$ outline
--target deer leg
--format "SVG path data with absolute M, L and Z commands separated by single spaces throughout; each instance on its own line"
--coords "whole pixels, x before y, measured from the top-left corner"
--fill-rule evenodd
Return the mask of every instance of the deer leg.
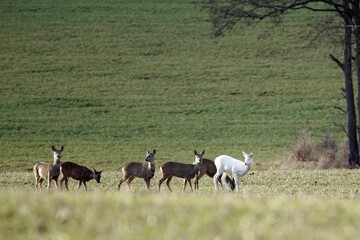
M 232 191 L 234 191 L 235 187 L 234 180 L 232 179 L 228 176 L 226 176 L 226 181 L 229 185 Z
M 132 177 L 128 178 L 127 183 L 129 190 L 131 190 L 130 185 L 130 183 L 134 180 L 135 176 L 130 176 Z
M 221 177 L 221 182 L 224 183 L 228 190 L 229 191 L 231 191 L 229 184 L 226 182 L 226 178 L 227 174 L 225 173 L 223 173 Z
M 50 166 L 48 166 L 47 171 L 47 175 L 46 173 L 47 179 L 48 184 L 47 189 L 49 191 L 51 183 L 51 173 Z
M 122 183 L 126 181 L 129 177 L 130 176 L 123 176 L 123 177 L 119 182 L 118 186 L 118 190 L 119 192 Z
M 192 184 L 191 183 L 191 179 L 186 180 L 189 182 L 189 186 L 190 186 L 192 193 L 193 191 Z
M 199 180 L 204 174 L 204 173 L 200 171 L 195 177 L 194 186 L 195 184 L 195 190 L 199 190 L 199 186 L 198 183 L 199 185 Z
M 86 191 L 87 191 L 87 189 L 86 182 L 84 181 L 82 182 L 84 186 Z
M 224 173 L 222 175 L 221 174 L 217 180 L 219 184 L 220 183 L 221 188 L 222 186 L 223 191 L 224 189 L 221 178 Z
M 37 185 L 38 183 L 37 189 L 39 186 L 40 192 L 42 189 L 42 184 L 44 180 L 45 179 L 39 178 L 38 182 Z
M 150 186 L 150 179 L 148 178 L 146 178 L 144 179 L 146 184 L 147 190 L 149 190 Z
M 64 177 L 62 177 L 62 179 L 60 181 L 60 189 L 62 192 L 63 181 L 64 183 Z
M 35 187 L 36 191 L 38 188 L 38 184 L 39 180 L 38 182 L 38 178 L 39 177 L 35 176 Z
M 54 179 L 56 188 L 59 192 L 59 185 L 58 178 L 57 178 L 55 179 Z
M 239 192 L 240 191 L 239 188 L 239 177 L 235 174 L 233 174 L 233 179 L 234 177 L 236 191 Z
M 49 175 L 47 180 L 48 184 L 47 189 L 49 191 L 51 183 L 51 179 Z
M 161 187 L 162 182 L 166 180 L 167 178 L 167 176 L 164 176 L 163 178 L 159 180 L 159 186 L 158 184 L 159 188 L 159 192 Z
M 39 186 L 40 180 L 38 177 L 35 178 L 36 182 L 36 186 L 35 184 L 36 190 L 37 190 Z
M 187 180 L 188 179 L 184 178 L 183 191 L 184 192 L 186 187 L 187 181 Z
M 235 187 L 234 182 L 234 180 L 230 178 L 228 174 L 224 173 L 223 174 L 227 176 L 225 176 L 225 180 L 224 182 L 230 187 L 231 191 L 233 191 Z M 222 188 L 223 189 L 224 189 L 222 184 L 222 180 L 221 175 L 218 180 Z
M 78 186 L 77 191 L 80 189 L 82 181 L 80 179 Z
M 218 180 L 220 176 L 222 173 L 218 173 L 218 171 L 214 176 L 213 178 L 215 191 L 218 191 Z
M 172 192 L 171 188 L 170 187 L 170 183 L 172 179 L 172 176 L 171 176 L 167 179 L 166 184 L 171 192 Z
M 68 184 L 68 178 L 65 178 L 65 186 L 67 190 L 68 191 L 69 191 Z
M 40 179 L 39 185 L 40 187 L 40 191 L 42 188 L 42 183 L 43 183 L 45 179 Z

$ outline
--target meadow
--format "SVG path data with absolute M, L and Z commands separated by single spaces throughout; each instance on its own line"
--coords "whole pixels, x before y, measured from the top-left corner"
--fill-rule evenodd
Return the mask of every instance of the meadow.
M 343 85 L 341 73 L 328 56 L 329 52 L 337 55 L 342 51 L 325 41 L 309 42 L 307 36 L 312 30 L 309 25 L 321 17 L 305 11 L 293 12 L 285 17 L 279 26 L 267 21 L 254 25 L 238 24 L 234 30 L 219 38 L 213 36 L 208 13 L 202 9 L 201 1 L 172 1 L 158 0 L 120 1 L 108 0 L 100 1 L 0 0 L 0 239 L 155 239 L 231 239 L 355 239 L 359 234 L 360 219 L 358 170 L 281 170 L 278 163 L 287 158 L 299 132 L 307 128 L 316 143 L 329 136 L 341 144 L 345 136 L 341 126 L 345 121 L 345 116 L 333 106 L 344 107 L 341 89 Z M 144 182 L 136 179 L 130 192 L 125 184 L 117 193 L 117 184 L 121 176 L 121 165 L 130 161 L 143 161 L 146 149 L 157 149 L 156 168 L 166 161 L 193 162 L 193 149 L 205 150 L 205 157 L 212 159 L 221 154 L 228 154 L 241 159 L 241 151 L 254 152 L 254 167 L 241 181 L 241 193 L 213 192 L 212 180 L 206 176 L 201 180 L 199 192 L 181 192 L 182 180 L 172 180 L 173 193 L 169 193 L 164 185 L 160 193 L 156 189 L 159 173 L 152 179 L 150 192 L 146 192 Z M 36 161 L 52 162 L 51 145 L 59 147 L 64 144 L 63 161 L 73 161 L 104 172 L 101 184 L 89 183 L 89 191 L 74 192 L 75 184 L 72 180 L 71 193 L 54 191 L 35 193 L 32 167 Z
M 341 73 L 328 57 L 329 53 L 337 54 L 330 44 L 321 43 L 313 45 L 303 37 L 311 30 L 308 24 L 318 18 L 307 12 L 293 13 L 285 18 L 282 25 L 274 26 L 270 21 L 251 26 L 242 24 L 222 38 L 214 38 L 208 13 L 202 10 L 201 1 L 85 1 L 65 1 L 58 3 L 44 0 L 34 1 L 2 1 L 1 2 L 0 83 L 0 145 L 0 171 L 15 170 L 29 170 L 35 161 L 51 161 L 51 145 L 65 145 L 64 159 L 84 163 L 96 168 L 117 169 L 123 162 L 142 159 L 144 148 L 157 148 L 159 161 L 192 161 L 192 153 L 194 149 L 207 151 L 205 157 L 212 158 L 224 153 L 240 157 L 241 151 L 254 152 L 257 162 L 267 162 L 277 160 L 289 151 L 298 132 L 305 127 L 311 131 L 315 139 L 322 139 L 327 135 L 341 142 L 345 136 L 341 126 L 345 121 L 344 115 L 333 106 L 343 107 L 344 102 L 341 96 L 342 78 Z

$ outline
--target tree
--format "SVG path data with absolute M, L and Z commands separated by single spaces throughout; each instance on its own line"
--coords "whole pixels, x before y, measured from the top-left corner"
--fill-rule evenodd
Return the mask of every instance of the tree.
M 352 65 L 355 61 L 355 68 L 357 75 L 357 85 L 359 90 L 357 97 L 357 105 L 358 113 L 360 113 L 360 6 L 359 7 L 360 0 L 206 0 L 205 5 L 210 11 L 215 36 L 221 35 L 230 29 L 239 21 L 246 21 L 251 22 L 256 21 L 260 21 L 266 18 L 270 18 L 276 21 L 280 21 L 282 16 L 289 11 L 296 10 L 305 9 L 315 12 L 329 12 L 335 13 L 337 17 L 341 19 L 343 23 L 343 62 L 330 53 L 330 57 L 341 69 L 344 76 L 346 107 L 347 127 L 346 131 L 349 143 L 349 151 L 348 162 L 350 168 L 360 167 L 359 149 L 357 133 L 360 137 L 360 131 L 358 133 L 353 81 L 353 70 Z M 352 56 L 353 45 L 355 45 L 355 57 Z M 359 123 L 360 121 L 360 114 L 359 115 Z

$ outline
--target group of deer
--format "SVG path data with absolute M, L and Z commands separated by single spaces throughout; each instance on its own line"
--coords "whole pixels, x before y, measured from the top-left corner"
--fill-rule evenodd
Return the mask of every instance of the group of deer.
M 188 182 L 192 192 L 193 191 L 191 179 L 195 178 L 195 190 L 199 190 L 199 179 L 205 174 L 214 179 L 215 190 L 218 190 L 218 182 L 225 184 L 229 191 L 235 189 L 239 192 L 239 177 L 243 176 L 249 171 L 253 161 L 253 153 L 248 154 L 244 152 L 245 162 L 226 155 L 218 156 L 214 161 L 203 158 L 204 150 L 200 153 L 194 150 L 195 162 L 191 164 L 172 162 L 167 162 L 160 166 L 160 170 L 162 177 L 159 181 L 158 187 L 160 192 L 161 185 L 166 179 L 166 185 L 171 192 L 170 183 L 174 176 L 184 179 L 183 192 Z M 64 182 L 68 191 L 68 179 L 72 178 L 79 181 L 78 190 L 82 183 L 87 191 L 86 182 L 94 178 L 100 184 L 101 171 L 91 170 L 84 166 L 71 162 L 67 162 L 61 163 L 61 154 L 64 149 L 63 145 L 60 149 L 51 146 L 54 153 L 54 159 L 52 164 L 41 162 L 36 163 L 33 168 L 36 182 L 36 189 L 40 188 L 45 179 L 48 183 L 47 188 L 50 189 L 51 180 L 55 180 L 56 188 L 59 189 L 58 182 L 60 176 L 60 190 Z M 118 185 L 118 191 L 124 181 L 127 183 L 130 190 L 130 184 L 136 177 L 144 179 L 148 191 L 150 187 L 150 180 L 155 176 L 155 159 L 156 149 L 152 151 L 146 151 L 145 163 L 133 162 L 128 163 L 122 167 L 123 176 Z M 232 175 L 232 179 L 227 175 Z
M 200 154 L 194 149 L 195 162 L 191 164 L 172 162 L 167 162 L 160 166 L 160 170 L 162 177 L 159 181 L 158 186 L 159 192 L 162 184 L 166 179 L 166 185 L 171 192 L 170 183 L 173 177 L 184 178 L 183 192 L 184 191 L 188 182 L 192 192 L 193 191 L 191 179 L 195 178 L 195 190 L 199 190 L 199 180 L 205 173 L 214 180 L 215 189 L 217 192 L 218 186 L 218 182 L 225 184 L 229 191 L 233 191 L 235 188 L 239 193 L 239 177 L 244 176 L 249 171 L 253 161 L 253 153 L 248 154 L 243 152 L 245 158 L 244 162 L 226 155 L 219 156 L 213 161 L 202 157 L 205 153 L 204 149 Z M 154 177 L 155 171 L 155 157 L 156 151 L 155 149 L 151 152 L 147 150 L 145 159 L 146 163 L 130 162 L 122 167 L 123 176 L 118 185 L 118 190 L 120 190 L 121 184 L 126 181 L 130 190 L 130 182 L 136 177 L 144 179 L 148 190 L 150 187 L 150 180 Z M 228 174 L 232 175 L 233 179 L 229 178 Z
M 58 182 L 58 178 L 61 177 L 60 184 L 60 189 L 62 190 L 63 181 L 65 183 L 66 188 L 69 192 L 68 183 L 69 177 L 79 181 L 78 190 L 82 183 L 87 191 L 86 181 L 87 182 L 92 179 L 95 179 L 100 184 L 101 173 L 102 171 L 91 170 L 84 166 L 71 162 L 67 162 L 61 163 L 61 156 L 64 146 L 59 149 L 55 148 L 55 146 L 51 146 L 54 154 L 54 159 L 52 164 L 49 163 L 39 162 L 34 165 L 33 170 L 35 176 L 36 184 L 36 189 L 41 189 L 43 181 L 47 180 L 48 184 L 47 187 L 49 191 L 51 180 L 55 181 L 56 188 L 59 189 Z

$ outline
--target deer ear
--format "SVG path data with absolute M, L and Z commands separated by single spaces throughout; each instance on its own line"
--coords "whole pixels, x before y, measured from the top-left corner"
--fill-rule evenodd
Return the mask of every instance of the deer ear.
M 194 155 L 197 155 L 197 151 L 195 149 L 194 151 Z
M 204 155 L 205 154 L 205 150 L 203 150 L 201 155 Z
M 55 151 L 56 151 L 56 149 L 54 145 L 52 145 L 52 150 Z
M 64 146 L 61 146 L 61 151 L 65 150 L 64 149 Z
M 156 153 L 156 149 L 153 149 L 153 153 L 155 156 Z
M 244 157 L 247 157 L 247 155 L 244 151 L 242 152 Z

